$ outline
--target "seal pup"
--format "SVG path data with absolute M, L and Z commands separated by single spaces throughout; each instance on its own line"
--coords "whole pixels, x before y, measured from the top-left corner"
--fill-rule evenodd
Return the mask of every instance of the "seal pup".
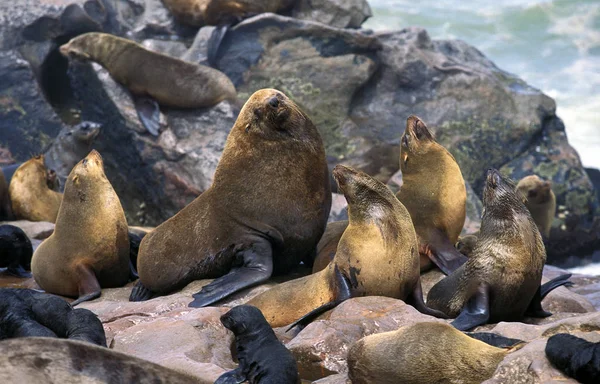
M 259 384 L 300 383 L 300 379 L 296 361 L 290 351 L 280 342 L 260 311 L 255 307 L 248 305 L 240 305 L 233 308 L 220 318 L 222 324 L 235 334 L 235 345 L 239 367 L 222 375 L 216 380 L 214 384 L 222 384 L 247 382 L 251 384 Z
M 296 325 L 304 325 L 323 312 L 352 297 L 371 296 L 385 296 L 404 300 L 423 313 L 440 317 L 446 317 L 442 313 L 428 309 L 423 302 L 419 270 L 419 259 L 417 237 L 409 213 L 387 186 L 364 173 L 338 164 L 332 173 L 348 202 L 349 224 L 342 235 L 334 258 L 327 268 L 315 274 L 286 282 L 278 285 L 252 299 L 247 303 L 259 308 L 273 327 L 281 326 L 292 323 L 291 328 Z
M 83 341 L 101 346 L 106 347 L 106 339 L 104 329 L 98 317 L 88 309 L 73 309 L 63 298 L 29 289 L 23 289 L 1 288 L 0 293 L 0 340 L 21 337 L 57 337 Z
M 19 166 L 12 177 L 9 187 L 9 192 L 13 213 L 17 219 L 23 219 L 31 221 L 46 221 L 55 223 L 61 203 L 63 195 L 49 187 L 49 181 L 52 187 L 56 179 L 55 174 L 49 171 L 44 164 L 45 158 L 43 154 L 32 158 Z
M 237 100 L 236 90 L 230 79 L 222 72 L 213 68 L 188 62 L 160 53 L 148 50 L 134 41 L 103 33 L 91 32 L 76 37 L 60 47 L 60 53 L 71 59 L 88 60 L 96 62 L 104 67 L 116 81 L 128 88 L 134 98 L 140 120 L 149 132 L 155 136 L 159 133 L 159 105 L 176 108 L 199 108 L 212 106 L 224 100 Z
M 303 260 L 314 255 L 316 245 L 324 230 L 331 205 L 331 195 L 324 148 L 320 134 L 307 115 L 291 100 L 281 92 L 273 89 L 263 89 L 254 93 L 245 104 L 229 134 L 211 187 L 171 218 L 147 234 L 141 242 L 137 263 L 140 279 L 129 299 L 135 301 L 148 299 L 154 294 L 165 294 L 180 288 L 197 279 L 218 278 L 194 295 L 195 299 L 189 306 L 200 307 L 212 304 L 242 289 L 264 282 L 274 274 L 278 275 L 286 273 Z
M 570 334 L 562 333 L 550 336 L 545 348 L 545 354 L 552 365 L 577 381 L 584 384 L 594 384 L 600 382 L 600 343 L 594 343 Z
M 483 196 L 484 210 L 479 235 L 471 255 L 465 263 L 431 288 L 427 300 L 427 305 L 442 312 L 451 317 L 457 317 L 451 324 L 460 330 L 467 330 L 479 325 L 491 322 L 521 320 L 525 314 L 538 317 L 545 317 L 551 314 L 542 310 L 541 300 L 553 289 L 568 282 L 570 274 L 560 276 L 541 286 L 542 270 L 547 257 L 540 233 L 528 210 L 515 190 L 514 184 L 494 169 L 489 169 L 487 175 Z
M 523 197 L 525 205 L 528 209 L 541 234 L 547 239 L 550 235 L 550 231 L 556 210 L 556 198 L 551 188 L 551 182 L 540 179 L 537 175 L 531 175 L 525 177 L 518 182 L 516 187 L 517 191 L 521 193 Z
M 150 384 L 162 383 L 195 384 L 199 383 L 199 378 L 188 375 L 133 356 L 122 353 L 106 348 L 75 340 L 32 337 L 8 340 L 0 342 L 0 383 L 33 383 L 56 384 L 70 383 L 87 384 L 110 383 L 129 383 Z
M 35 280 L 41 288 L 48 292 L 64 296 L 78 297 L 72 305 L 99 297 L 101 293 L 101 287 L 118 287 L 126 284 L 129 276 L 129 242 L 127 222 L 118 197 L 105 175 L 102 158 L 97 151 L 93 150 L 74 167 L 67 180 L 63 202 L 60 209 L 53 234 L 36 249 L 32 261 L 32 270 Z
M 511 350 L 494 347 L 466 335 L 445 323 L 424 322 L 401 328 L 395 331 L 380 333 L 364 337 L 352 345 L 347 356 L 349 378 L 353 384 L 394 384 L 398 383 L 411 384 L 432 383 L 479 384 L 492 376 L 498 365 Z
M 77 125 L 63 128 L 53 142 L 45 152 L 45 164 L 47 168 L 52 169 L 56 172 L 60 192 L 63 192 L 66 180 L 73 167 L 84 157 L 89 153 L 91 145 L 100 132 L 101 125 L 90 121 L 84 121 Z
M 9 193 L 9 185 L 6 180 L 4 172 L 0 172 L 0 220 L 11 220 L 14 218 L 11 205 Z
M 29 238 L 21 228 L 11 225 L 0 225 L 0 268 L 7 268 L 6 272 L 14 276 L 26 278 L 31 276 L 31 261 L 33 253 L 33 248 Z

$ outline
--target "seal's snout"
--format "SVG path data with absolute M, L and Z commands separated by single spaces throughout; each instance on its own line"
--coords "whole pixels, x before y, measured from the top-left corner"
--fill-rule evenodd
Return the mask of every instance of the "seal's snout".
M 60 52 L 63 56 L 68 57 L 69 55 L 69 43 L 62 45 L 59 49 Z
M 268 100 L 268 103 L 272 108 L 277 109 L 279 106 L 280 102 L 277 96 L 275 95 Z
M 487 183 L 490 187 L 495 188 L 500 184 L 500 176 L 499 172 L 495 169 L 493 168 L 489 168 L 487 172 Z

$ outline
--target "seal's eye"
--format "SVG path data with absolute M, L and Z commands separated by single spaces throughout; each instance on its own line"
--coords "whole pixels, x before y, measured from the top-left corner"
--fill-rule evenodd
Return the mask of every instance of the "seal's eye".
M 270 98 L 268 102 L 270 106 L 276 109 L 279 105 L 279 101 L 277 97 L 275 96 L 274 96 Z

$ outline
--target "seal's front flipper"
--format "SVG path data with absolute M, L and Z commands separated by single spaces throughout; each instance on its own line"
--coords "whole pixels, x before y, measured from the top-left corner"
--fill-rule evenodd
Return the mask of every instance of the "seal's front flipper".
M 466 335 L 470 337 L 478 340 L 490 345 L 500 348 L 512 348 L 519 344 L 524 343 L 524 341 L 517 339 L 508 338 L 500 335 L 488 332 L 476 332 L 478 333 L 465 332 Z
M 480 325 L 486 324 L 490 317 L 489 302 L 489 287 L 485 284 L 480 284 L 476 292 L 468 301 L 459 315 L 451 324 L 453 326 L 457 329 L 462 331 L 466 331 Z
M 71 306 L 76 306 L 82 302 L 92 300 L 100 297 L 101 293 L 101 288 L 99 283 L 93 271 L 88 265 L 78 264 L 75 268 L 78 278 L 78 284 L 79 298 L 71 303 Z
M 299 325 L 303 327 L 307 325 L 320 315 L 329 310 L 334 308 L 341 303 L 351 297 L 350 285 L 348 279 L 342 274 L 337 265 L 334 265 L 334 273 L 336 292 L 336 298 L 335 300 L 324 304 L 306 314 L 291 324 L 286 330 L 287 332 Z
M 153 298 L 155 294 L 154 293 L 154 292 L 145 287 L 141 282 L 142 281 L 138 281 L 134 286 L 131 292 L 129 299 L 129 301 L 136 302 L 145 301 Z
M 151 98 L 147 97 L 134 96 L 133 98 L 138 116 L 142 124 L 146 129 L 150 133 L 154 136 L 158 136 L 160 129 L 160 110 L 157 101 Z
M 246 377 L 242 372 L 240 368 L 239 367 L 234 370 L 225 373 L 218 377 L 214 384 L 238 384 L 242 383 L 246 381 Z
M 466 262 L 468 258 L 457 250 L 447 237 L 438 230 L 434 230 L 431 234 L 428 242 L 425 246 L 425 252 L 432 262 L 447 275 L 452 273 Z
M 231 26 L 231 23 L 223 23 L 215 27 L 208 42 L 207 51 L 207 62 L 211 67 L 215 67 L 218 53 L 221 44 Z
M 212 304 L 240 290 L 256 285 L 265 281 L 271 277 L 273 269 L 272 250 L 271 245 L 266 239 L 265 241 L 253 243 L 250 248 L 239 251 L 236 255 L 236 266 L 227 274 L 215 280 L 201 289 L 201 291 L 193 295 L 194 299 L 188 306 L 198 308 Z
M 525 316 L 540 318 L 544 318 L 548 317 L 553 314 L 544 310 L 541 303 L 545 296 L 553 290 L 563 285 L 573 284 L 568 280 L 571 276 L 571 274 L 563 274 L 545 283 L 538 288 L 535 293 L 525 313 Z
M 411 305 L 420 312 L 438 318 L 447 319 L 448 317 L 447 315 L 440 311 L 427 307 L 425 303 L 423 298 L 422 287 L 421 282 L 419 277 L 417 284 L 410 296 L 406 298 L 405 303 Z
M 20 266 L 12 267 L 8 267 L 6 271 L 7 271 L 7 273 L 13 276 L 24 278 L 28 278 L 32 276 L 31 272 L 27 271 L 22 267 L 24 266 L 18 265 Z

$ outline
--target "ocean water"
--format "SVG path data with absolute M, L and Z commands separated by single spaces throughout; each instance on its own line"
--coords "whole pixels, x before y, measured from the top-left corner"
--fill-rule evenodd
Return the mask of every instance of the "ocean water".
M 555 99 L 557 103 L 557 113 L 565 122 L 569 142 L 578 152 L 585 166 L 600 168 L 600 0 L 425 0 L 418 2 L 411 0 L 369 0 L 374 15 L 363 26 L 377 30 L 399 29 L 410 26 L 425 27 L 433 39 L 461 39 L 475 46 L 501 68 L 518 76 Z

